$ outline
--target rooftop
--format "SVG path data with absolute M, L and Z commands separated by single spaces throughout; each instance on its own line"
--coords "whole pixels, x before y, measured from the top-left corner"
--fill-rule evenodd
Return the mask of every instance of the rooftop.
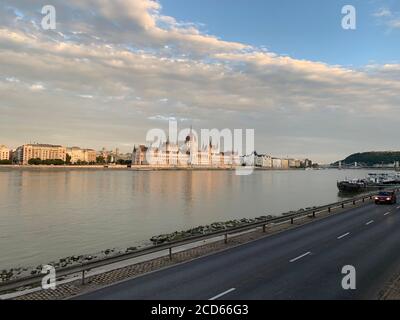
M 26 146 L 44 147 L 48 147 L 59 148 L 63 146 L 59 145 L 45 144 L 41 144 L 37 143 L 38 144 L 26 144 Z

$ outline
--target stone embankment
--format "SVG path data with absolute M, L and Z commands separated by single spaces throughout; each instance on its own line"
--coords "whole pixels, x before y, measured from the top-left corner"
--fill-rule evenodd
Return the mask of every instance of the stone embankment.
M 90 255 L 75 255 L 59 259 L 58 261 L 54 261 L 47 263 L 57 269 L 63 268 L 71 266 L 80 265 L 92 261 L 102 260 L 102 259 L 125 253 L 129 253 L 134 251 L 138 249 L 137 247 L 131 247 L 124 250 L 111 249 L 107 249 L 96 254 Z M 44 265 L 41 264 L 35 267 L 17 267 L 9 269 L 0 270 L 0 283 L 19 278 L 26 277 L 32 275 L 40 274 L 42 270 Z
M 264 221 L 273 218 L 273 216 L 269 215 L 267 216 L 261 216 L 256 218 L 250 219 L 246 218 L 238 220 L 232 220 L 225 222 L 216 222 L 209 225 L 196 227 L 188 230 L 182 231 L 176 231 L 172 233 L 155 236 L 149 240 L 155 245 L 157 245 L 169 242 L 177 241 L 196 236 L 205 235 L 215 232 L 234 228 L 244 226 L 250 224 Z M 283 213 L 284 216 L 298 212 L 301 212 L 313 209 L 317 207 L 301 209 L 300 210 Z

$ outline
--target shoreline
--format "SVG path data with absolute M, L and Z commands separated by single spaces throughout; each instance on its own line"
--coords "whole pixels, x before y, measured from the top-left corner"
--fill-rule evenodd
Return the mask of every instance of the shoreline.
M 80 276 L 60 278 L 57 290 L 43 290 L 39 287 L 31 286 L 26 286 L 18 290 L 12 290 L 2 295 L 8 299 L 27 300 L 67 299 L 95 289 L 101 289 L 102 287 L 164 268 L 219 252 L 251 242 L 261 238 L 267 237 L 311 223 L 328 217 L 334 214 L 345 213 L 349 208 L 336 208 L 329 212 L 324 212 L 311 219 L 309 215 L 296 220 L 294 224 L 288 222 L 273 224 L 268 227 L 264 232 L 262 228 L 256 228 L 230 237 L 228 242 L 225 242 L 223 238 L 219 237 L 205 241 L 198 241 L 192 246 L 183 248 L 174 252 L 171 259 L 167 253 L 160 254 L 156 256 L 150 256 L 146 259 L 142 259 L 135 261 L 128 260 L 124 263 L 114 263 L 104 270 L 104 267 L 91 270 L 86 276 L 84 285 Z M 365 204 L 360 202 L 355 207 L 363 206 Z
M 91 170 L 115 170 L 138 171 L 234 171 L 238 169 L 248 170 L 252 169 L 256 171 L 306 171 L 306 168 L 289 168 L 285 169 L 279 168 L 245 167 L 237 166 L 233 167 L 229 166 L 225 167 L 168 167 L 142 166 L 133 166 L 129 167 L 125 165 L 85 165 L 87 166 L 79 165 L 62 165 L 58 166 L 46 165 L 0 165 L 0 169 L 28 170 L 71 170 L 75 169 L 82 170 L 86 169 Z M 310 169 L 313 170 L 321 170 L 319 169 Z
M 0 169 L 29 170 L 84 170 L 84 169 L 91 170 L 115 170 L 138 171 L 226 171 L 243 170 L 266 171 L 308 171 L 331 170 L 338 170 L 342 171 L 351 170 L 361 170 L 384 171 L 400 171 L 392 167 L 368 167 L 346 168 L 328 167 L 306 168 L 280 168 L 258 167 L 232 166 L 220 166 L 216 167 L 198 166 L 193 166 L 189 167 L 185 166 L 172 166 L 170 167 L 164 166 L 136 165 L 130 166 L 109 164 L 111 165 L 0 165 Z
M 63 257 L 57 258 L 51 261 L 40 263 L 37 266 L 33 265 L 19 265 L 9 268 L 0 269 L 0 284 L 11 280 L 15 280 L 29 276 L 40 274 L 43 266 L 50 265 L 56 268 L 64 268 L 79 265 L 87 262 L 100 260 L 122 254 L 132 253 L 137 250 L 165 243 L 173 242 L 177 240 L 185 240 L 197 235 L 206 235 L 213 232 L 221 230 L 228 230 L 240 226 L 245 226 L 253 223 L 262 221 L 274 217 L 271 215 L 266 215 L 253 218 L 245 218 L 225 221 L 215 222 L 206 225 L 194 227 L 190 229 L 177 231 L 166 234 L 157 235 L 153 236 L 149 239 L 142 241 L 143 245 L 136 245 L 128 247 L 119 247 L 109 248 L 96 252 L 80 254 L 73 254 Z M 291 211 L 283 213 L 277 216 L 285 216 L 293 213 L 305 211 L 316 207 L 302 208 L 296 211 Z

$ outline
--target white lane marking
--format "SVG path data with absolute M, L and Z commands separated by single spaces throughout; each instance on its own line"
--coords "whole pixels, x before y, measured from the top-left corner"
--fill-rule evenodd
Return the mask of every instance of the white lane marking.
M 398 206 L 397 209 L 400 209 L 400 206 Z
M 237 290 L 234 288 L 232 288 L 228 290 L 213 297 L 208 300 L 210 301 L 215 300 L 231 292 Z
M 308 253 L 305 253 L 291 260 L 290 259 L 290 263 L 294 262 L 311 254 L 311 252 L 306 252 Z
M 390 214 L 392 212 L 388 212 L 383 215 L 386 216 Z
M 367 221 L 366 225 L 370 225 L 370 224 L 374 223 L 374 220 L 372 220 L 368 222 Z
M 349 231 L 348 233 L 346 233 L 336 238 L 339 240 L 342 239 L 347 236 L 351 234 L 350 233 Z

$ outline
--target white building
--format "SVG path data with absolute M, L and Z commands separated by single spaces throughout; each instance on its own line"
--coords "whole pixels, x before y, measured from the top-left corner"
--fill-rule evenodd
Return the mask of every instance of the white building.
M 81 162 L 92 163 L 96 162 L 96 151 L 91 149 L 82 149 L 78 147 L 72 147 L 66 149 L 67 154 L 71 157 L 70 161 L 73 165 L 74 164 Z
M 134 146 L 132 157 L 132 165 L 148 165 L 162 167 L 171 167 L 175 166 L 186 167 L 191 166 L 202 167 L 219 167 L 239 165 L 240 163 L 239 156 L 235 153 L 231 152 L 227 153 L 220 152 L 218 148 L 212 145 L 211 140 L 208 145 L 199 148 L 194 136 L 188 135 L 186 138 L 185 142 L 181 147 L 168 141 L 164 143 L 158 148 L 150 148 L 143 145 L 137 146 L 139 147 Z
M 0 161 L 3 160 L 10 160 L 10 150 L 4 145 L 0 145 Z
M 272 157 L 268 155 L 257 155 L 255 158 L 255 166 L 257 167 L 268 168 L 272 168 Z
M 294 159 L 288 159 L 288 164 L 289 168 L 295 168 L 296 166 L 296 160 Z
M 258 160 L 258 156 L 253 153 L 249 155 L 244 155 L 242 158 L 242 162 L 241 160 L 242 165 L 251 167 L 256 166 L 257 166 L 257 163 L 262 160 Z
M 282 169 L 282 159 L 278 158 L 272 158 L 272 167 L 275 169 Z

